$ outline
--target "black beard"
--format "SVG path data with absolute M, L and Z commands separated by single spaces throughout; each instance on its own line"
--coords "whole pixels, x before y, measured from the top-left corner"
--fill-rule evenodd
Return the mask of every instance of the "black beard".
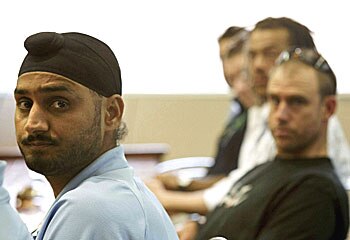
M 35 135 L 22 140 L 19 146 L 28 168 L 46 176 L 56 176 L 78 172 L 96 159 L 101 152 L 102 146 L 102 140 L 100 122 L 100 115 L 97 115 L 92 124 L 83 131 L 79 132 L 76 136 L 72 137 L 73 139 L 62 145 L 61 142 L 44 135 Z M 49 148 L 48 152 L 44 151 L 35 151 L 30 153 L 26 153 L 25 146 L 35 140 L 45 141 L 53 144 L 47 148 Z

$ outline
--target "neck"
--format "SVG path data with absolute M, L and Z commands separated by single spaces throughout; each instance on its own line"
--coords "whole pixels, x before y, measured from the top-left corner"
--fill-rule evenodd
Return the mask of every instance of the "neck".
M 326 157 L 328 156 L 327 147 L 327 143 L 325 139 L 324 140 L 315 142 L 314 144 L 310 145 L 303 149 L 288 151 L 283 151 L 282 149 L 278 149 L 276 154 L 280 157 L 289 159 L 290 158 L 313 158 Z
M 328 157 L 327 151 L 323 153 L 313 154 L 304 154 L 300 153 L 300 154 L 281 153 L 277 153 L 277 155 L 279 158 L 288 159 L 304 159 L 321 158 Z
M 55 198 L 56 198 L 63 189 L 68 183 L 70 180 L 74 178 L 74 176 L 78 174 L 78 172 L 76 172 L 72 173 L 62 174 L 58 176 L 46 176 L 46 178 L 50 184 L 53 190 Z
M 267 102 L 267 98 L 266 95 L 258 95 L 255 100 L 255 104 L 259 106 L 261 106 L 265 103 Z
M 97 157 L 96 157 L 89 162 L 87 162 L 84 164 L 77 167 L 76 168 L 67 170 L 65 173 L 60 173 L 56 175 L 52 176 L 45 176 L 52 188 L 54 193 L 54 195 L 56 198 L 59 194 L 68 183 L 77 175 L 100 156 L 111 149 L 115 147 L 115 142 L 114 144 L 104 145 L 106 147 L 103 147 Z

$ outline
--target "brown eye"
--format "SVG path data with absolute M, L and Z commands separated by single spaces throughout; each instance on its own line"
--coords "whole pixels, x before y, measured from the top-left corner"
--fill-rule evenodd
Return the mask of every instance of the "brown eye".
M 268 98 L 268 100 L 270 103 L 271 104 L 275 106 L 277 106 L 279 103 L 279 99 L 277 97 L 271 96 Z
M 59 110 L 67 109 L 69 106 L 68 102 L 63 100 L 58 100 L 54 101 L 51 105 L 51 107 L 52 107 L 56 109 L 61 109 Z
M 274 60 L 278 57 L 279 53 L 280 52 L 274 51 L 270 50 L 272 51 L 268 51 L 264 52 L 264 56 L 265 58 Z
M 308 102 L 303 98 L 293 98 L 289 100 L 289 104 L 292 106 L 299 106 L 304 105 Z
M 18 106 L 16 107 L 22 110 L 29 110 L 32 106 L 32 102 L 30 100 L 26 99 L 22 99 L 18 101 L 16 105 Z

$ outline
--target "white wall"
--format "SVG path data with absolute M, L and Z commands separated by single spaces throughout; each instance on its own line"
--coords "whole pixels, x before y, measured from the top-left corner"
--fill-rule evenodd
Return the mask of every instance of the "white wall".
M 350 17 L 345 1 L 336 0 L 331 2 L 322 0 L 316 1 L 295 0 L 291 1 L 267 0 L 246 0 L 242 1 L 224 0 L 103 0 L 96 1 L 82 0 L 62 0 L 58 1 L 38 0 L 33 1 L 23 0 L 0 1 L 0 20 L 2 28 L 0 42 L 0 61 L 1 69 L 0 92 L 12 92 L 15 85 L 16 77 L 20 64 L 25 54 L 23 42 L 28 35 L 41 31 L 54 31 L 58 32 L 77 31 L 93 35 L 103 40 L 110 45 L 117 55 L 122 69 L 124 93 L 227 93 L 227 88 L 221 72 L 221 67 L 218 55 L 217 37 L 230 25 L 251 26 L 257 21 L 269 16 L 279 17 L 284 16 L 290 17 L 305 24 L 315 32 L 315 39 L 320 50 L 334 68 L 339 80 L 339 93 L 350 93 L 350 84 L 346 84 L 350 78 L 350 73 L 347 69 L 347 54 L 350 54 L 350 35 L 347 30 Z

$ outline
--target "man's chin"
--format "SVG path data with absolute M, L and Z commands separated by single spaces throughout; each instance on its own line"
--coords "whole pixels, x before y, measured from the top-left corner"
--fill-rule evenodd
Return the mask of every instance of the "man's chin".
M 298 147 L 293 144 L 289 141 L 276 141 L 276 145 L 278 150 L 278 152 L 282 152 L 287 154 L 291 154 L 295 153 L 298 149 Z
M 259 99 L 261 99 L 265 101 L 266 99 L 266 86 L 254 86 L 254 91 L 256 95 Z
M 29 169 L 40 174 L 47 175 L 48 173 L 52 173 L 52 172 L 57 170 L 55 169 L 53 169 L 46 164 L 49 163 L 50 159 L 44 158 L 42 156 L 40 157 L 33 155 L 26 155 L 24 156 L 25 162 L 26 164 Z

